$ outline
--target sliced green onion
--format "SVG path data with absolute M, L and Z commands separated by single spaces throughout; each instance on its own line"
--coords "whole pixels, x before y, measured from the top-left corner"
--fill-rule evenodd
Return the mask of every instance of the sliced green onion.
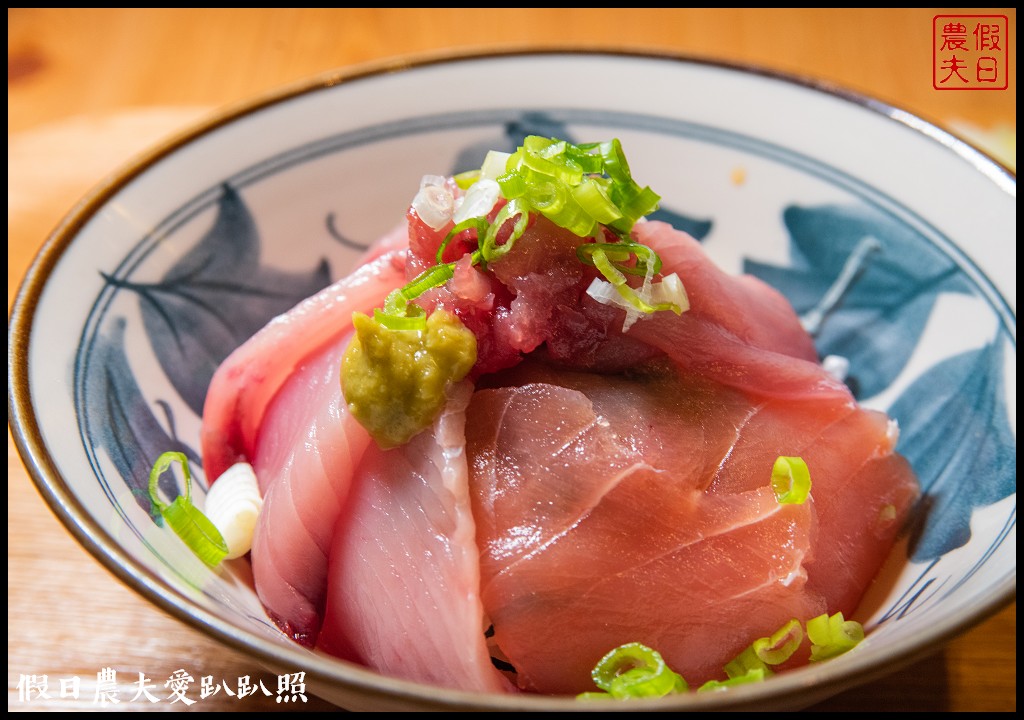
M 402 288 L 392 291 L 385 300 L 384 309 L 374 309 L 374 320 L 384 327 L 394 330 L 409 330 L 420 331 L 426 328 L 426 313 L 422 308 L 409 302 L 429 290 L 444 284 L 454 276 L 454 263 L 444 263 L 432 267 L 423 272 Z
M 660 201 L 660 196 L 654 193 L 648 186 L 626 195 L 613 193 L 612 198 L 618 200 L 620 211 L 624 217 L 609 224 L 612 229 L 628 234 L 632 227 L 639 218 L 646 216 L 658 208 Z
M 561 140 L 528 135 L 518 150 L 507 159 L 506 173 L 497 178 L 504 197 L 511 199 L 527 195 L 530 188 L 554 185 L 558 191 L 544 190 L 539 193 L 543 198 L 558 197 L 557 203 L 542 203 L 532 208 L 562 227 L 569 229 L 581 237 L 589 237 L 595 224 L 603 224 L 624 235 L 628 234 L 638 219 L 656 210 L 661 198 L 648 187 L 642 188 L 633 180 L 618 138 L 600 144 L 577 145 Z M 564 200 L 566 195 L 573 201 Z
M 587 254 L 592 263 L 613 286 L 619 287 L 626 284 L 626 277 L 617 265 L 611 261 L 606 251 L 600 247 L 596 247 Z
M 410 304 L 410 300 L 419 294 L 413 295 L 409 290 L 409 284 L 403 288 L 394 290 L 386 297 L 383 309 L 374 309 L 374 320 L 384 327 L 394 330 L 421 330 L 425 328 L 425 311 L 418 306 Z M 420 281 L 424 274 L 420 274 L 413 282 Z
M 563 190 L 558 191 L 557 198 L 557 209 L 550 207 L 543 214 L 556 224 L 568 230 L 579 237 L 592 237 L 598 229 L 598 222 L 580 206 L 571 193 Z
M 573 197 L 581 207 L 586 212 L 597 222 L 607 225 L 622 218 L 622 212 L 610 199 L 604 186 L 600 179 L 589 177 L 585 177 L 580 184 L 572 189 Z
M 227 555 L 229 550 L 221 534 L 208 518 L 191 502 L 191 478 L 187 456 L 180 452 L 169 451 L 160 455 L 150 472 L 149 481 L 149 492 L 151 501 L 171 528 L 204 563 L 211 567 L 216 567 Z M 185 484 L 185 494 L 179 496 L 169 504 L 162 501 L 159 495 L 159 478 L 175 462 L 181 463 Z
M 614 288 L 628 305 L 627 310 L 632 309 L 641 313 L 649 313 L 654 311 L 635 291 L 632 287 L 627 284 L 625 276 L 616 265 L 612 263 L 603 249 L 597 249 L 590 254 L 594 265 Z
M 563 140 L 559 140 L 552 138 L 544 138 L 540 136 L 532 136 L 527 139 L 525 145 L 527 148 L 541 157 L 546 158 L 556 158 L 565 154 L 568 143 Z
M 752 670 L 762 670 L 766 676 L 773 674 L 771 670 L 765 662 L 759 657 L 754 649 L 753 645 L 751 645 L 724 666 L 724 670 L 728 678 L 732 679 L 742 677 L 746 675 Z
M 751 646 L 756 656 L 767 665 L 778 665 L 790 659 L 799 647 L 803 640 L 804 634 L 799 620 L 794 618 L 769 637 L 761 638 L 754 641 Z
M 807 634 L 812 643 L 810 661 L 820 661 L 840 655 L 850 650 L 862 641 L 865 635 L 863 627 L 859 622 L 846 620 L 840 611 L 829 617 L 827 613 L 807 621 Z
M 403 293 L 403 289 L 399 288 L 392 291 L 387 295 L 384 305 L 383 312 L 390 315 L 403 316 L 406 314 L 406 309 L 408 304 L 408 300 Z
M 487 154 L 478 174 L 481 179 L 495 179 L 506 172 L 508 161 L 511 156 L 509 153 L 494 150 L 490 150 Z
M 480 243 L 480 251 L 482 259 L 486 262 L 492 262 L 510 251 L 519 237 L 525 232 L 529 218 L 528 208 L 525 203 L 517 199 L 510 201 L 501 209 Z M 509 236 L 501 245 L 497 245 L 497 235 L 509 220 L 513 223 Z
M 591 674 L 596 685 L 614 698 L 621 699 L 644 697 L 660 697 L 673 693 L 682 693 L 688 691 L 688 685 L 682 677 L 668 668 L 660 654 L 656 651 L 640 643 L 629 643 L 616 648 L 605 655 L 597 664 Z
M 548 176 L 556 180 L 561 184 L 571 186 L 579 184 L 583 178 L 582 168 L 577 164 L 561 155 L 553 153 L 544 156 L 540 153 L 527 151 L 520 158 L 521 167 L 529 169 L 540 175 Z
M 761 682 L 768 676 L 763 668 L 752 668 L 744 674 L 723 681 L 715 680 L 711 680 L 706 682 L 697 689 L 697 692 L 704 692 L 724 690 L 739 685 Z
M 570 196 L 569 190 L 565 184 L 549 181 L 542 181 L 532 185 L 528 190 L 526 197 L 532 208 L 550 217 L 556 216 L 563 211 Z
M 681 312 L 678 308 L 668 304 L 657 306 L 651 304 L 643 295 L 627 284 L 625 276 L 616 265 L 611 262 L 604 250 L 599 248 L 592 251 L 590 255 L 594 265 L 614 288 L 628 305 L 627 312 L 631 309 L 643 314 L 651 314 L 659 310 L 675 310 Z M 631 325 L 630 319 L 636 319 L 628 316 L 624 331 Z
M 457 186 L 462 190 L 466 190 L 478 181 L 481 176 L 481 170 L 479 169 L 464 172 L 454 175 L 453 178 Z
M 392 330 L 423 331 L 426 327 L 426 320 L 425 313 L 421 315 L 414 315 L 390 314 L 379 309 L 374 309 L 374 320 L 382 326 Z
M 619 184 L 628 185 L 632 179 L 630 170 L 620 142 L 616 137 L 612 139 L 597 144 L 598 155 L 602 158 L 604 172 L 614 181 Z
M 779 456 L 776 460 L 772 469 L 771 484 L 779 504 L 803 504 L 808 498 L 811 488 L 811 480 L 808 468 L 804 460 L 799 457 Z
M 436 254 L 436 262 L 442 265 L 444 252 L 451 241 L 454 237 L 468 230 L 475 229 L 477 234 L 478 239 L 484 236 L 489 226 L 485 217 L 473 217 L 458 222 L 448 233 L 440 245 Z
M 595 266 L 593 255 L 600 250 L 608 259 L 615 261 L 615 267 L 623 273 L 640 276 L 652 275 L 659 273 L 662 267 L 662 261 L 656 252 L 651 248 L 643 244 L 630 241 L 611 243 L 584 243 L 577 247 L 576 253 L 579 260 L 585 264 Z M 636 257 L 636 264 L 632 266 L 624 264 L 631 257 Z
M 454 263 L 446 263 L 431 267 L 412 280 L 401 291 L 406 300 L 413 300 L 429 290 L 442 285 L 454 276 Z
M 745 676 L 750 670 L 761 669 L 766 677 L 774 673 L 769 666 L 778 665 L 786 661 L 796 652 L 803 640 L 804 634 L 799 620 L 793 619 L 770 636 L 757 639 L 733 660 L 723 666 L 727 676 L 732 679 Z
M 523 174 L 513 169 L 494 179 L 498 184 L 502 194 L 506 199 L 511 200 L 524 196 L 528 189 L 528 184 L 526 179 Z
M 608 693 L 604 692 L 591 691 L 578 694 L 575 699 L 580 700 L 587 701 L 594 700 L 599 700 L 616 699 Z
M 603 692 L 588 692 L 577 695 L 578 700 L 623 699 L 645 697 L 660 697 L 673 693 L 686 693 L 689 689 L 684 679 L 668 667 L 659 653 L 641 643 L 630 643 L 619 647 L 605 655 L 592 671 L 592 679 Z M 770 636 L 756 639 L 733 660 L 725 665 L 726 680 L 710 680 L 697 688 L 697 693 L 722 690 L 739 685 L 763 681 L 774 674 L 772 667 L 791 659 L 803 642 L 804 631 L 799 620 L 793 618 Z M 864 632 L 861 623 L 845 620 L 840 611 L 831 616 L 825 614 L 807 621 L 806 634 L 811 642 L 811 661 L 824 660 L 846 652 L 863 640 Z

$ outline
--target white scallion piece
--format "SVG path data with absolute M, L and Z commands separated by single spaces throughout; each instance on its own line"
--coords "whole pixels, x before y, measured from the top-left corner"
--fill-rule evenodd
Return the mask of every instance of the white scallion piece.
M 454 199 L 452 194 L 446 186 L 445 178 L 433 175 L 424 175 L 421 181 L 420 189 L 411 203 L 413 209 L 423 222 L 436 231 L 445 226 L 452 217 L 454 210 Z
M 650 295 L 651 305 L 660 306 L 664 305 L 671 306 L 672 311 L 680 314 L 687 311 L 690 307 L 688 296 L 682 282 L 677 273 L 671 273 L 652 285 Z
M 846 357 L 837 355 L 827 355 L 822 360 L 822 365 L 825 371 L 841 382 L 845 381 L 849 373 L 850 362 Z
M 894 448 L 898 444 L 900 433 L 900 427 L 898 421 L 895 419 L 889 419 L 886 430 L 886 437 Z
M 500 188 L 494 180 L 488 179 L 480 179 L 469 188 L 461 202 L 452 215 L 452 219 L 457 225 L 467 219 L 485 216 L 492 210 L 500 195 Z
M 421 177 L 420 188 L 421 189 L 432 186 L 445 187 L 447 182 L 447 178 L 441 175 L 430 174 L 426 174 Z
M 481 179 L 486 179 L 495 180 L 506 172 L 507 163 L 511 155 L 507 153 L 490 149 L 485 157 L 481 170 Z
M 627 313 L 623 325 L 623 332 L 625 332 L 644 314 L 626 300 L 612 284 L 599 278 L 595 278 L 585 292 L 597 302 L 604 304 L 621 308 Z
M 670 309 L 678 314 L 687 311 L 690 305 L 684 286 L 675 272 L 656 282 L 650 283 L 646 289 L 642 288 L 633 291 L 639 301 L 647 305 L 650 310 L 661 310 Z M 621 308 L 627 312 L 623 325 L 623 332 L 628 331 L 636 321 L 649 315 L 621 294 L 613 284 L 596 277 L 587 289 L 587 294 L 595 300 L 601 303 Z
M 204 510 L 207 517 L 221 533 L 228 548 L 227 560 L 242 557 L 250 550 L 258 516 L 262 508 L 263 502 L 253 467 L 247 463 L 236 463 L 223 473 L 212 485 L 206 497 Z

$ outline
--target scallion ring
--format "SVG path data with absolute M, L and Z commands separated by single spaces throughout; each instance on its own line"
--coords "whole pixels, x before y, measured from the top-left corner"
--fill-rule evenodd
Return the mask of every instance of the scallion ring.
M 779 504 L 803 504 L 809 496 L 811 488 L 811 477 L 806 463 L 801 457 L 779 456 L 774 463 L 771 476 L 771 484 Z
M 824 614 L 808 620 L 806 625 L 808 637 L 812 643 L 810 661 L 820 661 L 840 655 L 852 649 L 863 640 L 865 636 L 863 627 L 859 622 L 846 620 L 840 611 L 832 615 Z
M 529 218 L 529 210 L 527 204 L 518 199 L 508 201 L 495 218 L 495 220 L 490 226 L 480 244 L 480 253 L 483 260 L 488 263 L 492 262 L 510 251 L 518 239 L 525 232 Z M 498 241 L 498 235 L 507 223 L 512 223 L 509 234 L 499 246 Z
M 592 672 L 592 678 L 597 686 L 614 697 L 620 699 L 640 697 L 660 697 L 673 693 L 680 693 L 688 691 L 688 685 L 680 675 L 669 669 L 661 655 L 656 651 L 640 643 L 628 643 L 612 650 L 599 661 Z
M 159 456 L 150 472 L 149 481 L 149 492 L 151 501 L 166 522 L 194 553 L 206 564 L 211 567 L 216 567 L 228 554 L 228 548 L 221 534 L 213 524 L 191 501 L 191 477 L 188 460 L 184 453 L 173 451 L 168 451 Z M 177 497 L 170 503 L 164 502 L 159 495 L 159 478 L 174 462 L 181 463 L 185 485 L 185 493 Z

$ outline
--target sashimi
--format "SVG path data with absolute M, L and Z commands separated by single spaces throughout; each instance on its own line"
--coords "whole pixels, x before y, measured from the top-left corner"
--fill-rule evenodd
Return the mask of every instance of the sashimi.
M 340 388 L 340 358 L 351 337 L 351 315 L 354 310 L 366 310 L 379 303 L 404 275 L 404 257 L 399 252 L 382 255 L 275 320 L 228 357 L 216 373 L 207 395 L 201 439 L 205 473 L 213 482 L 235 461 L 253 465 L 264 496 L 264 506 L 257 523 L 251 556 L 257 593 L 271 616 L 291 638 L 310 646 L 320 626 L 327 571 L 327 555 L 337 519 L 352 476 L 352 467 L 371 442 L 366 430 L 350 417 Z
M 792 618 L 805 619 L 829 610 L 852 613 L 868 580 L 876 573 L 913 496 L 913 480 L 894 457 L 887 427 L 853 404 L 828 397 L 800 402 L 752 397 L 707 380 L 660 369 L 628 378 L 520 367 L 506 386 L 478 390 L 468 413 L 471 478 L 483 555 L 482 595 L 499 646 L 517 670 L 520 684 L 540 692 L 579 692 L 588 684 L 590 668 L 611 648 L 633 641 L 659 648 L 669 665 L 693 683 L 720 676 L 722 667 L 756 637 L 769 635 Z M 823 480 L 803 505 L 780 505 L 772 493 L 768 477 L 775 456 L 801 454 Z M 863 463 L 893 464 L 895 470 L 861 473 Z M 871 535 L 870 543 L 850 542 L 853 533 Z M 855 493 L 857 509 L 843 506 Z M 837 493 L 840 501 L 816 502 Z
M 692 301 L 689 311 L 678 317 L 661 314 L 649 317 L 631 327 L 627 335 L 668 354 L 684 371 L 715 379 L 733 387 L 782 398 L 817 397 L 824 395 L 852 401 L 848 388 L 821 367 L 811 339 L 801 325 L 792 307 L 778 291 L 750 276 L 731 277 L 714 265 L 694 239 L 664 223 L 653 221 L 636 225 L 636 235 L 660 254 L 665 272 L 676 272 L 687 279 L 687 288 Z
M 465 409 L 474 390 L 468 380 L 453 388 L 448 404 L 431 431 L 422 433 L 403 447 L 387 450 L 372 447 L 363 457 L 356 471 L 351 498 L 337 528 L 331 550 L 327 605 L 319 646 L 331 654 L 366 664 L 390 675 L 463 690 L 499 692 L 511 690 L 511 685 L 492 665 L 483 634 L 484 615 L 479 595 L 479 560 L 474 519 L 471 511 L 465 450 Z
M 260 436 L 248 460 L 265 486 L 264 505 L 257 522 L 251 553 L 253 572 L 259 597 L 270 615 L 287 634 L 305 645 L 314 645 L 322 616 L 328 569 L 328 558 L 336 523 L 351 486 L 354 465 L 372 442 L 366 430 L 349 416 L 340 390 L 339 371 L 341 356 L 350 338 L 349 334 L 301 363 L 266 411 Z
M 337 341 L 352 329 L 352 311 L 373 309 L 405 276 L 405 254 L 400 251 L 391 251 L 379 256 L 272 321 L 230 355 L 218 368 L 207 391 L 201 432 L 204 472 L 213 481 L 235 462 L 252 457 L 267 407 L 301 362 L 321 348 Z
M 477 336 L 479 351 L 474 376 L 480 376 L 514 366 L 528 354 L 538 352 L 575 367 L 601 372 L 617 372 L 661 354 L 659 349 L 620 333 L 621 311 L 595 302 L 585 294 L 597 271 L 580 263 L 575 251 L 585 240 L 541 217 L 532 217 L 513 247 L 486 274 L 471 266 L 466 255 L 458 262 L 452 282 L 424 293 L 419 302 L 428 312 L 439 306 L 454 312 Z M 410 275 L 435 252 L 445 238 L 445 228 L 435 231 L 414 219 L 410 221 L 411 255 L 419 260 L 410 263 Z
M 853 613 L 888 552 L 919 490 L 912 471 L 894 449 L 899 430 L 883 413 L 860 408 L 844 383 L 825 371 L 794 310 L 780 293 L 754 278 L 731 276 L 715 266 L 697 241 L 665 224 L 640 220 L 657 205 L 657 195 L 633 182 L 617 141 L 582 146 L 532 137 L 514 155 L 489 156 L 478 174 L 457 179 L 426 177 L 404 224 L 370 248 L 353 274 L 273 322 L 229 357 L 215 376 L 207 397 L 202 437 L 204 466 L 211 481 L 236 461 L 253 465 L 264 495 L 251 555 L 256 591 L 270 615 L 292 639 L 391 676 L 474 692 L 580 693 L 592 689 L 591 669 L 610 650 L 632 642 L 655 648 L 691 685 L 722 677 L 723 667 L 758 638 L 825 613 Z M 810 493 L 783 499 L 771 483 L 774 462 L 791 457 L 810 468 Z M 805 642 L 789 664 L 806 663 L 810 651 Z

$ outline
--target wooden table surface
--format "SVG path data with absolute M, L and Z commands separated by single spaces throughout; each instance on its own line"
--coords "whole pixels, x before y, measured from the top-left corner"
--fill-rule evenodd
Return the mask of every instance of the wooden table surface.
M 974 140 L 1015 168 L 1016 42 L 1015 9 L 942 10 L 942 14 L 991 14 L 1008 16 L 1009 88 L 996 92 L 937 91 L 932 82 L 932 9 L 711 10 L 539 9 L 474 10 L 366 9 L 185 10 L 181 9 L 8 9 L 9 310 L 21 278 L 50 230 L 87 190 L 139 151 L 223 107 L 323 71 L 383 59 L 449 49 L 574 46 L 661 51 L 751 64 L 823 80 L 876 97 Z M 96 710 L 97 674 L 107 667 L 118 671 L 121 702 L 111 710 L 328 710 L 329 706 L 313 697 L 303 706 L 279 704 L 261 694 L 241 701 L 222 692 L 187 707 L 183 703 L 130 701 L 140 672 L 161 685 L 178 668 L 234 684 L 245 675 L 276 690 L 276 678 L 252 660 L 218 644 L 163 613 L 116 580 L 73 540 L 36 492 L 8 435 L 8 674 L 10 710 Z M 813 708 L 825 711 L 917 710 L 1016 711 L 1015 602 L 926 660 Z M 48 677 L 46 697 L 27 691 L 26 681 Z

